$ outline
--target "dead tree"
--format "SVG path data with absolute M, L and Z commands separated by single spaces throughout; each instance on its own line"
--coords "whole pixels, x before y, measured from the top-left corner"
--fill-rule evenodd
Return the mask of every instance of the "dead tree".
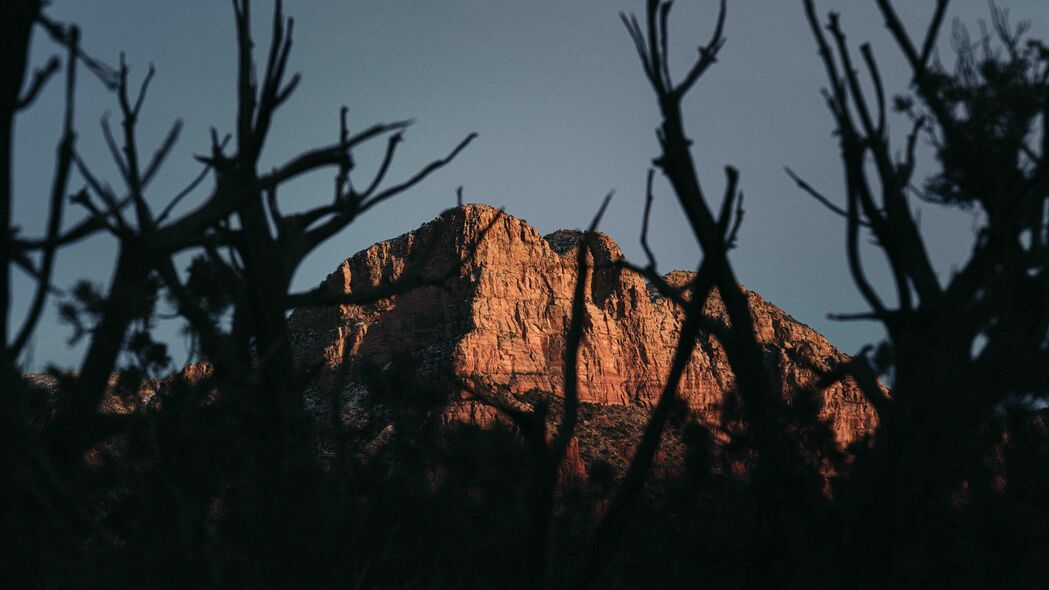
M 74 116 L 77 67 L 82 62 L 110 88 L 114 83 L 114 72 L 104 64 L 86 55 L 80 47 L 79 30 L 76 26 L 64 26 L 48 19 L 42 12 L 43 3 L 37 0 L 17 0 L 0 7 L 0 22 L 3 28 L 4 63 L 0 67 L 0 200 L 0 335 L 0 364 L 4 375 L 15 377 L 17 361 L 32 336 L 47 299 L 52 290 L 51 276 L 57 249 L 70 241 L 59 238 L 73 163 L 76 135 Z M 11 216 L 13 171 L 13 130 L 17 114 L 32 106 L 53 77 L 64 69 L 64 101 L 61 136 L 58 141 L 50 195 L 38 197 L 49 211 L 45 237 L 35 240 L 28 240 L 17 235 L 18 227 Z M 14 332 L 10 323 L 11 270 L 18 268 L 36 282 L 36 289 L 25 318 Z M 43 67 L 35 71 L 26 85 L 32 31 L 39 28 L 65 50 L 65 62 L 53 55 Z M 79 227 L 77 233 L 66 236 L 79 239 L 101 228 L 90 224 Z
M 6 372 L 14 372 L 8 340 L 9 328 L 10 288 L 11 266 L 14 258 L 12 245 L 13 233 L 11 214 L 12 196 L 12 145 L 15 114 L 23 104 L 29 104 L 46 81 L 60 66 L 57 62 L 52 62 L 36 76 L 27 93 L 23 96 L 23 89 L 28 63 L 28 50 L 35 19 L 40 9 L 38 2 L 11 2 L 2 7 L 4 62 L 0 70 L 0 89 L 4 93 L 0 98 L 0 233 L 0 293 L 0 360 Z
M 958 25 L 955 29 L 956 66 L 952 73 L 934 57 L 949 1 L 939 0 L 921 40 L 911 38 L 889 0 L 876 1 L 887 28 L 910 67 L 911 91 L 889 99 L 870 45 L 860 45 L 858 64 L 836 13 L 821 23 L 812 0 L 805 0 L 805 11 L 829 81 L 824 96 L 835 123 L 845 180 L 844 207 L 796 177 L 800 187 L 845 217 L 849 271 L 871 310 L 842 319 L 880 321 L 888 332 L 881 368 L 891 377 L 892 399 L 886 398 L 871 380 L 857 379 L 879 412 L 880 424 L 870 447 L 859 454 L 841 499 L 849 505 L 843 524 L 842 575 L 875 586 L 918 587 L 935 581 L 945 559 L 937 538 L 959 534 L 951 524 L 960 489 L 971 499 L 994 496 L 977 483 L 988 449 L 981 434 L 1016 397 L 1049 395 L 1049 233 L 1045 220 L 1049 194 L 1049 50 L 1041 41 L 1023 41 L 1024 27 L 1012 28 L 1004 10 L 992 7 L 991 28 L 974 40 Z M 981 223 L 968 261 L 944 281 L 940 279 L 929 257 L 914 211 L 915 201 L 979 210 Z M 870 234 L 891 270 L 893 298 L 883 293 L 868 278 L 860 258 L 860 239 Z M 921 139 L 931 145 L 937 168 L 923 181 L 914 179 Z M 903 148 L 890 148 L 891 110 L 911 121 Z M 855 365 L 872 375 L 869 361 Z
M 787 433 L 781 396 L 773 381 L 756 338 L 747 298 L 738 282 L 728 256 L 742 220 L 741 193 L 738 189 L 738 172 L 731 166 L 725 168 L 725 189 L 720 208 L 716 214 L 702 187 L 691 153 L 692 144 L 685 131 L 681 106 L 683 98 L 715 61 L 725 41 L 726 2 L 722 1 L 712 36 L 680 82 L 674 82 L 667 60 L 668 24 L 671 2 L 648 0 L 644 29 L 636 17 L 622 15 L 657 101 L 662 122 L 656 133 L 662 153 L 653 162 L 670 184 L 703 256 L 696 279 L 684 293 L 666 284 L 656 271 L 656 261 L 647 243 L 647 226 L 652 197 L 652 171 L 649 175 L 642 243 L 649 261 L 645 267 L 624 264 L 644 275 L 659 291 L 670 295 L 687 311 L 671 371 L 630 468 L 595 536 L 582 578 L 593 579 L 615 551 L 629 515 L 649 469 L 677 393 L 677 386 L 703 328 L 715 335 L 726 351 L 735 377 L 736 387 L 758 458 L 757 484 L 791 497 L 801 511 L 815 523 L 825 511 L 814 472 L 805 465 Z M 702 314 L 707 298 L 716 293 L 724 303 L 731 326 L 720 326 Z
M 445 157 L 434 161 L 404 181 L 386 182 L 386 175 L 408 122 L 377 124 L 350 134 L 344 107 L 340 113 L 338 138 L 334 143 L 307 151 L 270 171 L 258 171 L 259 159 L 276 111 L 291 96 L 300 78 L 286 74 L 292 39 L 293 20 L 284 16 L 278 1 L 274 11 L 272 40 L 261 80 L 256 76 L 250 27 L 250 1 L 234 2 L 238 56 L 238 99 L 233 148 L 214 131 L 209 155 L 199 157 L 215 184 L 200 206 L 176 216 L 179 202 L 204 179 L 199 177 L 155 213 L 157 199 L 148 197 L 149 185 L 178 138 L 180 123 L 176 122 L 149 160 L 141 156 L 135 130 L 153 73 L 151 68 L 136 91 L 131 90 L 128 67 L 122 60 L 115 85 L 122 125 L 119 140 L 103 119 L 103 130 L 126 192 L 117 194 L 96 178 L 80 155 L 71 156 L 88 187 L 76 199 L 90 214 L 88 221 L 38 245 L 44 248 L 74 240 L 90 229 L 103 228 L 119 240 L 118 261 L 73 392 L 65 396 L 54 424 L 55 437 L 73 453 L 106 433 L 95 420 L 83 418 L 94 414 L 116 367 L 136 306 L 151 277 L 159 276 L 178 302 L 178 309 L 199 336 L 203 352 L 243 386 L 259 416 L 260 430 L 283 438 L 302 411 L 285 326 L 285 311 L 305 298 L 287 293 L 296 268 L 311 251 L 369 209 L 409 189 L 453 159 L 475 136 L 469 135 Z M 175 255 L 202 250 L 234 280 L 233 332 L 223 334 L 189 294 L 174 264 Z M 323 168 L 336 170 L 335 192 L 331 204 L 292 214 L 282 213 L 277 192 L 287 181 Z M 351 185 L 352 151 L 361 144 L 387 136 L 386 155 L 372 179 L 360 191 Z

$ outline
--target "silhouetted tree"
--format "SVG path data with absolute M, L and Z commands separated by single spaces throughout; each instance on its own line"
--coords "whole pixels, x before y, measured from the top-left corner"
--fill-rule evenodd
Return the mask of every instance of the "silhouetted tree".
M 768 521 L 770 539 L 803 545 L 812 541 L 826 510 L 817 474 L 805 464 L 795 442 L 788 434 L 788 417 L 783 398 L 773 381 L 755 332 L 746 294 L 738 282 L 728 257 L 743 217 L 737 170 L 729 165 L 725 170 L 725 192 L 717 215 L 701 186 L 692 155 L 692 143 L 685 132 L 681 100 L 716 60 L 725 40 L 723 32 L 728 8 L 723 0 L 711 39 L 699 48 L 699 55 L 679 83 L 674 81 L 667 61 L 668 25 L 671 2 L 647 1 L 645 27 L 634 17 L 622 16 L 641 61 L 643 70 L 655 93 L 662 121 L 656 133 L 662 153 L 653 161 L 670 184 L 704 256 L 693 282 L 682 290 L 669 286 L 656 270 L 656 259 L 647 244 L 648 218 L 652 200 L 653 172 L 649 172 L 641 241 L 649 262 L 644 267 L 623 263 L 647 278 L 658 290 L 674 299 L 686 312 L 671 371 L 635 457 L 595 536 L 583 577 L 593 581 L 615 552 L 631 509 L 643 485 L 676 398 L 678 384 L 702 330 L 714 335 L 725 349 L 735 377 L 735 387 L 748 428 L 749 441 L 758 456 L 753 482 L 764 491 L 757 495 L 762 516 Z M 705 300 L 715 293 L 723 300 L 729 321 L 727 326 L 703 315 Z M 806 530 L 785 529 L 779 525 L 784 495 L 790 507 L 785 510 L 802 516 L 800 521 L 812 525 Z M 764 554 L 766 565 L 773 561 L 773 553 Z M 759 549 L 774 551 L 770 544 L 760 544 Z M 763 572 L 753 571 L 753 579 L 760 579 Z
M 977 574 L 966 583 L 983 586 L 1003 579 L 1022 585 L 1035 579 L 1026 547 L 1015 555 L 992 548 L 972 520 L 1032 510 L 1028 499 L 1006 508 L 999 490 L 988 490 L 990 473 L 1009 469 L 1001 462 L 1003 416 L 1022 416 L 1044 435 L 1044 420 L 1023 405 L 1049 394 L 1049 298 L 1046 202 L 1049 197 L 1049 51 L 1042 42 L 1022 40 L 1026 27 L 1011 28 L 1002 9 L 992 8 L 992 30 L 974 43 L 960 26 L 956 31 L 957 67 L 950 73 L 932 57 L 949 2 L 938 1 L 921 46 L 914 45 L 888 0 L 876 1 L 889 29 L 912 69 L 913 91 L 889 102 L 870 46 L 860 48 L 872 85 L 872 94 L 862 87 L 836 13 L 827 18 L 828 41 L 810 0 L 803 3 L 831 85 L 825 96 L 836 122 L 846 176 L 847 202 L 842 208 L 788 170 L 799 186 L 846 220 L 847 254 L 852 275 L 872 312 L 837 318 L 881 320 L 890 336 L 872 357 L 869 349 L 807 390 L 792 393 L 793 407 L 788 407 L 770 379 L 745 300 L 727 256 L 742 216 L 735 169 L 726 168 L 726 191 L 717 218 L 702 191 L 683 123 L 681 99 L 714 61 L 724 42 L 724 1 L 712 36 L 680 83 L 674 83 L 667 64 L 667 24 L 671 3 L 648 0 L 644 28 L 636 18 L 623 16 L 664 119 L 656 134 L 663 152 L 654 161 L 671 185 L 704 256 L 694 283 L 679 291 L 661 280 L 646 238 L 653 176 L 650 170 L 641 240 L 649 262 L 644 267 L 623 262 L 687 311 L 677 353 L 687 361 L 700 323 L 724 346 L 733 370 L 746 432 L 734 435 L 756 455 L 750 491 L 758 517 L 755 566 L 741 575 L 747 585 L 830 583 L 879 587 L 925 587 L 954 572 Z M 844 377 L 854 378 L 878 412 L 880 424 L 874 436 L 854 445 L 852 462 L 838 475 L 832 499 L 820 489 L 818 471 L 805 461 L 796 434 L 820 427 L 811 401 L 816 390 Z M 970 261 L 943 286 L 937 278 L 912 210 L 914 197 L 933 203 L 980 210 L 982 223 Z M 620 546 L 626 514 L 648 470 L 677 388 L 673 370 L 627 475 L 595 535 L 583 579 L 591 583 Z M 895 282 L 897 307 L 887 306 L 862 269 L 859 239 L 868 230 L 885 255 Z M 919 139 L 924 135 L 933 147 L 939 168 L 919 188 L 913 181 Z M 892 108 L 912 123 L 901 155 L 893 158 L 887 127 Z M 714 288 L 726 305 L 730 326 L 718 326 L 702 316 L 702 304 Z M 952 534 L 963 538 L 962 548 L 943 549 Z M 893 392 L 886 396 L 877 375 L 889 377 Z
M 311 442 L 286 332 L 285 311 L 296 305 L 310 304 L 316 293 L 288 293 L 295 270 L 312 250 L 376 205 L 407 190 L 450 161 L 475 137 L 471 134 L 450 152 L 401 182 L 388 182 L 386 176 L 408 122 L 377 124 L 350 135 L 343 107 L 336 142 L 306 151 L 266 173 L 257 169 L 274 115 L 295 89 L 300 77 L 285 73 L 292 44 L 292 20 L 284 17 L 279 0 L 274 9 L 271 41 L 263 76 L 256 76 L 249 0 L 233 2 L 236 25 L 238 94 L 235 133 L 222 139 L 213 129 L 210 154 L 198 158 L 205 165 L 202 173 L 162 207 L 149 193 L 150 184 L 177 140 L 182 122 L 176 122 L 150 158 L 142 157 L 135 132 L 153 73 L 151 67 L 136 91 L 132 89 L 125 61 L 115 71 L 82 54 L 78 28 L 49 21 L 39 1 L 20 0 L 3 5 L 4 51 L 2 79 L 0 178 L 0 363 L 8 390 L 22 390 L 17 360 L 34 329 L 51 288 L 51 273 L 58 248 L 103 230 L 117 239 L 119 247 L 113 276 L 103 294 L 82 283 L 74 292 L 76 302 L 62 306 L 62 315 L 90 340 L 79 372 L 61 382 L 54 414 L 41 434 L 45 451 L 34 458 L 34 433 L 14 447 L 30 455 L 15 456 L 5 473 L 19 478 L 28 469 L 63 489 L 82 467 L 83 452 L 118 435 L 134 432 L 140 416 L 116 416 L 98 411 L 125 350 L 148 368 L 166 365 L 166 348 L 150 338 L 149 325 L 162 285 L 215 369 L 210 385 L 220 384 L 224 395 L 238 398 L 240 426 L 251 428 L 255 483 L 261 495 L 273 494 L 276 505 L 294 482 L 288 478 Z M 49 77 L 61 67 L 56 57 L 24 89 L 31 32 L 39 27 L 67 49 L 65 118 L 56 161 L 47 233 L 42 239 L 16 239 L 11 218 L 11 129 L 16 113 L 32 103 Z M 103 117 L 102 130 L 125 189 L 121 195 L 96 176 L 74 146 L 73 114 L 78 61 L 88 64 L 115 92 L 122 122 L 118 140 Z M 291 214 L 283 213 L 277 192 L 287 181 L 323 168 L 335 169 L 336 191 L 330 204 Z M 24 324 L 13 339 L 9 339 L 9 275 L 12 264 L 20 266 L 37 280 L 37 291 Z M 356 146 L 387 136 L 386 152 L 374 176 L 359 190 L 350 181 Z M 88 212 L 88 219 L 70 228 L 62 228 L 62 212 L 73 167 L 87 186 L 71 198 Z M 60 492 L 18 480 L 14 495 L 28 494 L 30 502 L 80 504 Z M 4 401 L 9 434 L 24 430 L 27 417 L 18 395 L 11 395 Z M 201 204 L 181 214 L 177 207 L 209 174 L 215 184 Z M 188 283 L 175 268 L 176 255 L 193 251 L 201 253 L 189 269 Z M 376 291 L 375 296 L 407 289 L 421 282 L 417 273 L 406 273 L 404 280 Z M 141 370 L 123 373 L 119 387 L 134 392 L 141 384 Z M 227 306 L 232 316 L 232 330 L 224 332 L 217 320 Z M 37 264 L 28 257 L 39 251 Z M 208 283 L 221 276 L 223 285 Z
M 888 99 L 870 46 L 859 48 L 870 82 L 864 85 L 836 13 L 821 26 L 812 0 L 804 5 L 828 78 L 827 103 L 835 121 L 846 182 L 845 207 L 833 207 L 846 218 L 849 267 L 871 311 L 848 318 L 881 321 L 889 336 L 880 348 L 881 371 L 890 377 L 892 395 L 886 398 L 869 377 L 874 372 L 864 353 L 853 369 L 879 414 L 880 424 L 869 446 L 857 449 L 856 465 L 842 486 L 842 499 L 849 507 L 841 524 L 843 572 L 876 587 L 926 587 L 953 571 L 966 571 L 977 576 L 967 583 L 976 586 L 1030 584 L 1030 563 L 1017 555 L 1001 555 L 987 546 L 979 527 L 958 525 L 961 513 L 981 513 L 998 500 L 972 489 L 997 441 L 989 445 L 983 433 L 1027 396 L 1044 399 L 1049 393 L 1049 255 L 1046 210 L 1049 192 L 1049 49 L 1041 41 L 1023 39 L 1026 26 L 1011 27 L 1004 9 L 991 7 L 991 28 L 972 40 L 960 25 L 954 31 L 955 63 L 953 72 L 933 57 L 949 2 L 939 0 L 920 44 L 910 37 L 889 0 L 876 1 L 886 25 L 910 67 L 911 89 Z M 943 282 L 937 277 L 914 215 L 914 200 L 979 212 L 979 225 L 969 260 Z M 859 240 L 868 231 L 886 259 L 894 281 L 895 304 L 889 303 L 868 279 L 861 263 Z M 943 547 L 955 535 L 1014 565 L 1003 570 L 987 555 L 966 564 L 973 557 Z M 890 109 L 912 121 L 905 144 L 895 157 L 889 137 Z M 932 148 L 937 168 L 925 179 L 915 179 L 918 144 L 923 137 Z M 830 203 L 806 183 L 801 187 Z

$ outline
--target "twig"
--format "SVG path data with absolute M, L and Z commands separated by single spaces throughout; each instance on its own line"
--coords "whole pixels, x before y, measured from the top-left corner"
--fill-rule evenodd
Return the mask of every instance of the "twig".
M 38 322 L 48 295 L 51 290 L 51 279 L 57 247 L 56 239 L 61 230 L 62 216 L 69 175 L 74 155 L 75 132 L 73 127 L 76 77 L 76 56 L 79 45 L 79 28 L 72 27 L 69 34 L 68 57 L 66 66 L 65 106 L 62 135 L 57 148 L 57 163 L 50 198 L 50 207 L 46 237 L 47 244 L 43 249 L 35 294 L 25 319 L 10 349 L 11 358 L 17 358 L 29 340 Z M 29 101 L 34 93 L 31 89 Z
M 650 216 L 653 199 L 652 184 L 653 186 L 654 169 L 649 168 L 647 176 L 646 185 L 645 203 L 644 207 L 640 240 L 641 245 L 648 261 L 648 267 L 654 271 L 657 266 L 656 258 L 648 242 L 648 231 L 650 220 Z
M 801 189 L 815 199 L 829 210 L 838 215 L 844 218 L 848 218 L 848 212 L 836 205 L 801 178 L 788 167 L 784 167 L 785 172 Z M 869 223 L 862 220 L 858 220 L 858 224 L 865 227 L 869 227 Z
M 16 101 L 16 110 L 23 110 L 35 101 L 40 92 L 52 76 L 60 70 L 61 66 L 61 62 L 57 56 L 52 56 L 43 68 L 38 69 L 34 72 L 32 80 L 29 87 L 24 95 Z

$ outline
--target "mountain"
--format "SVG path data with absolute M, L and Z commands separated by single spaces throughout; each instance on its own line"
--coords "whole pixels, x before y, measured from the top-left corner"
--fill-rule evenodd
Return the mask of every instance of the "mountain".
M 421 405 L 440 400 L 432 409 L 443 421 L 488 424 L 500 417 L 496 405 L 527 409 L 538 395 L 563 396 L 563 356 L 577 271 L 576 250 L 583 232 L 560 230 L 544 237 L 522 220 L 485 205 L 464 205 L 446 212 L 412 232 L 372 246 L 344 260 L 315 293 L 331 302 L 342 296 L 363 297 L 415 276 L 424 286 L 358 304 L 335 303 L 298 308 L 290 316 L 289 327 L 297 362 L 309 382 L 306 402 L 316 408 L 329 403 L 337 389 L 345 422 L 365 423 L 375 417 L 361 408 L 372 407 L 376 391 L 394 386 Z M 580 427 L 584 433 L 592 420 L 612 420 L 604 431 L 615 430 L 617 418 L 625 430 L 636 431 L 658 396 L 669 369 L 683 314 L 674 302 L 659 295 L 641 276 L 613 264 L 624 255 L 610 236 L 598 234 L 592 244 L 579 367 L 579 395 L 585 409 Z M 747 291 L 756 334 L 785 397 L 850 359 L 822 336 L 755 293 Z M 735 380 L 724 351 L 713 336 L 703 334 L 678 391 L 695 421 L 717 427 Z M 877 414 L 855 384 L 847 379 L 824 389 L 818 414 L 829 426 L 840 449 L 874 429 Z M 728 321 L 715 291 L 704 312 L 719 321 Z M 695 275 L 677 270 L 664 277 L 673 285 L 684 285 Z M 586 448 L 604 443 L 580 440 Z M 502 403 L 492 404 L 492 391 Z

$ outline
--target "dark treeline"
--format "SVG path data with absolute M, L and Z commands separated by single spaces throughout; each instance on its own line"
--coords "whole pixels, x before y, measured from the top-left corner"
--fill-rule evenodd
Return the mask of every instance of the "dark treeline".
M 386 445 L 346 432 L 340 417 L 307 412 L 285 320 L 290 308 L 373 301 L 444 280 L 410 267 L 398 281 L 338 298 L 320 291 L 291 293 L 291 278 L 304 257 L 364 212 L 415 185 L 456 157 L 473 135 L 407 179 L 386 178 L 406 122 L 373 125 L 351 135 L 345 107 L 333 118 L 338 136 L 270 171 L 257 166 L 274 117 L 299 83 L 286 70 L 293 24 L 276 5 L 263 69 L 255 67 L 249 0 L 236 0 L 237 114 L 229 136 L 214 132 L 199 173 L 175 199 L 160 201 L 149 185 L 180 136 L 177 121 L 161 144 L 147 151 L 137 143 L 136 126 L 153 71 L 132 84 L 129 66 L 96 59 L 75 25 L 50 19 L 41 0 L 11 0 L 0 5 L 0 345 L 0 577 L 7 587 L 547 587 L 641 587 L 1028 588 L 1049 585 L 1049 416 L 1040 407 L 1049 389 L 1049 48 L 994 6 L 978 38 L 955 26 L 952 68 L 935 57 L 949 2 L 938 0 L 920 38 L 912 37 L 888 0 L 874 0 L 911 72 L 908 89 L 885 89 L 870 46 L 852 47 L 835 14 L 822 15 L 811 0 L 801 1 L 828 84 L 823 93 L 840 147 L 845 194 L 827 195 L 790 172 L 792 180 L 842 222 L 851 277 L 871 309 L 840 320 L 881 322 L 889 335 L 807 389 L 782 397 L 771 375 L 730 257 L 743 216 L 740 174 L 728 165 L 718 202 L 700 184 L 681 104 L 725 46 L 726 2 L 695 62 L 679 77 L 667 66 L 670 2 L 648 0 L 643 17 L 622 16 L 661 115 L 642 228 L 645 264 L 623 263 L 680 306 L 685 318 L 661 396 L 637 424 L 636 448 L 621 473 L 594 468 L 586 479 L 565 479 L 561 469 L 582 416 L 575 365 L 584 323 L 584 284 L 592 258 L 585 237 L 577 251 L 579 274 L 566 342 L 564 397 L 536 394 L 522 406 L 489 391 L 472 392 L 504 416 L 493 428 L 438 426 L 431 417 L 444 399 L 410 376 L 371 384 L 385 405 L 406 407 Z M 63 249 L 95 234 L 109 234 L 119 246 L 110 283 L 101 289 L 80 282 L 59 303 L 60 314 L 89 346 L 77 372 L 28 379 L 21 368 L 27 345 L 55 290 L 52 270 Z M 65 100 L 50 193 L 34 197 L 50 212 L 44 236 L 23 236 L 11 214 L 13 124 L 50 84 L 61 85 Z M 700 335 L 714 335 L 727 354 L 736 382 L 718 435 L 680 416 L 677 388 Z M 645 242 L 656 173 L 662 173 L 701 249 L 695 280 L 681 288 L 665 283 Z M 945 281 L 933 269 L 914 212 L 915 201 L 978 212 L 979 225 L 970 258 Z M 115 184 L 98 177 L 76 146 L 76 90 L 89 82 L 111 89 L 120 115 L 119 128 L 102 127 L 121 178 Z M 817 388 L 852 379 L 879 413 L 877 431 L 841 454 L 818 415 Z M 154 380 L 171 366 L 166 347 L 150 335 L 159 305 L 175 308 L 208 371 Z M 334 172 L 334 195 L 328 205 L 294 213 L 281 207 L 280 187 L 305 173 Z M 873 241 L 892 274 L 886 290 L 866 278 L 861 240 Z M 662 440 L 672 436 L 683 445 L 682 467 L 671 476 L 653 473 Z M 386 141 L 380 166 L 354 182 L 354 147 Z M 13 272 L 28 275 L 34 293 L 24 318 L 10 313 Z M 49 37 L 62 54 L 31 72 L 28 49 L 33 34 Z M 927 145 L 935 157 L 932 174 L 916 178 L 916 153 Z M 703 315 L 704 303 L 715 294 L 723 301 L 728 323 Z M 902 145 L 891 144 L 890 123 L 907 125 Z M 81 222 L 65 223 L 70 205 L 87 212 Z M 834 458 L 830 481 L 813 456 Z M 195 208 L 181 205 L 194 190 L 206 195 Z M 143 387 L 159 392 L 149 404 L 138 403 Z

